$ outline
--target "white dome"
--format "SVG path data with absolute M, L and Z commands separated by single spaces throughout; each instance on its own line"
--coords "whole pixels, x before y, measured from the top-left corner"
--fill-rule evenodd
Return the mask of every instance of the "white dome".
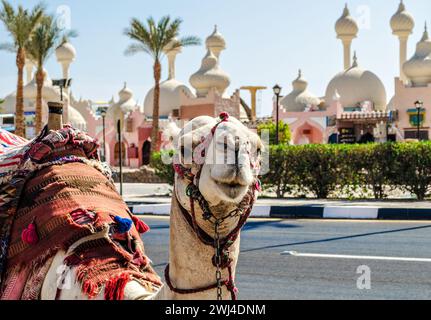
M 118 94 L 120 98 L 120 101 L 125 101 L 130 100 L 133 96 L 133 92 L 128 88 L 126 83 L 125 82 L 123 89 L 120 90 Z
M 83 131 L 86 131 L 87 129 L 87 123 L 85 119 L 82 115 L 78 110 L 71 106 L 69 106 L 68 109 L 68 120 L 69 122 L 73 127 Z
M 182 47 L 180 44 L 178 39 L 174 37 L 163 50 L 165 54 L 176 54 L 181 53 L 182 49 Z
M 213 32 L 206 40 L 206 46 L 208 50 L 210 50 L 217 56 L 221 51 L 226 49 L 226 44 L 225 40 L 221 34 L 218 31 L 217 25 L 216 25 Z
M 392 17 L 390 23 L 392 29 L 394 34 L 407 34 L 405 35 L 411 34 L 414 28 L 415 24 L 413 16 L 408 12 L 407 13 L 406 8 L 402 0 L 399 5 L 399 7 L 397 11 Z
M 356 38 L 357 35 L 359 30 L 357 23 L 351 15 L 347 5 L 346 3 L 342 16 L 338 19 L 336 23 L 335 28 L 337 35 L 338 39 L 339 38 L 347 37 Z
M 72 44 L 68 42 L 64 42 L 63 44 L 59 46 L 56 50 L 56 53 L 57 61 L 61 63 L 62 62 L 71 62 L 75 60 L 76 56 L 76 51 Z
M 190 89 L 185 85 L 175 79 L 170 79 L 165 81 L 160 84 L 160 96 L 159 111 L 159 115 L 165 117 L 170 115 L 172 111 L 181 107 L 181 97 L 180 99 L 182 93 L 190 97 L 194 97 L 194 95 Z M 152 117 L 153 115 L 154 87 L 147 94 L 145 99 L 144 106 L 144 113 L 146 117 Z
M 403 70 L 406 75 L 412 82 L 413 86 L 424 86 L 431 83 L 431 41 L 428 34 L 427 28 L 425 25 L 425 30 L 422 38 L 418 44 L 417 43 L 416 51 L 413 57 L 403 65 Z
M 360 103 L 366 101 L 370 101 L 374 103 L 374 108 L 377 110 L 385 110 L 386 104 L 386 90 L 381 80 L 373 72 L 362 69 L 358 67 L 357 59 L 355 54 L 353 66 L 352 67 L 344 71 L 337 74 L 330 82 L 327 87 L 325 101 L 328 106 L 333 100 L 335 94 L 338 93 L 339 97 L 339 100 L 343 107 L 355 107 Z
M 286 111 L 293 112 L 299 112 L 304 111 L 307 106 L 317 106 L 321 104 L 321 100 L 307 90 L 308 82 L 303 77 L 300 69 L 298 76 L 292 83 L 293 87 L 293 91 L 283 98 L 279 103 L 284 107 Z
M 203 97 L 207 95 L 210 89 L 214 88 L 218 91 L 220 95 L 223 95 L 225 91 L 230 85 L 230 81 L 229 77 L 219 66 L 218 60 L 212 51 L 208 50 L 207 54 L 202 62 L 201 68 L 194 74 L 190 78 L 190 82 L 192 86 L 196 89 L 198 97 Z
M 52 86 L 52 81 L 49 76 L 46 70 L 44 70 L 45 76 L 45 77 L 42 90 L 42 96 L 43 100 L 48 101 L 55 101 L 60 100 L 60 93 L 57 89 Z M 24 99 L 35 100 L 36 100 L 37 96 L 37 90 L 36 77 L 35 77 L 26 85 L 25 85 L 23 89 Z M 65 95 L 64 91 L 63 94 Z

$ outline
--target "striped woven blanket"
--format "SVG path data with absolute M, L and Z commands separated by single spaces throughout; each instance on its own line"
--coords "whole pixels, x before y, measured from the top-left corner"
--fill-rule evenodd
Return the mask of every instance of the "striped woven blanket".
M 105 288 L 105 299 L 122 299 L 125 284 L 132 279 L 140 282 L 150 290 L 162 284 L 152 268 L 145 254 L 140 232 L 148 230 L 137 218 L 132 215 L 113 184 L 110 169 L 99 161 L 97 153 L 99 143 L 84 133 L 67 126 L 61 130 L 42 134 L 33 141 L 14 150 L 18 164 L 12 164 L 13 172 L 7 172 L 0 183 L 0 195 L 4 200 L 0 205 L 0 239 L 2 246 L 0 253 L 0 270 L 3 274 L 1 286 L 1 299 L 38 299 L 47 270 L 46 265 L 61 249 L 69 253 L 64 262 L 77 270 L 77 278 L 80 282 L 83 292 L 91 298 L 99 294 Z M 70 247 L 78 241 L 82 241 L 79 246 L 70 251 Z

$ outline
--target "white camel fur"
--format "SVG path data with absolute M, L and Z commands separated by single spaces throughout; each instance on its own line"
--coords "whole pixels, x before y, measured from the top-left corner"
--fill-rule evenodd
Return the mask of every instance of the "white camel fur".
M 263 148 L 258 135 L 252 132 L 239 121 L 231 117 L 228 122 L 220 124 L 205 156 L 205 163 L 201 165 L 194 163 L 183 163 L 184 167 L 191 169 L 194 174 L 201 172 L 198 187 L 201 193 L 210 206 L 211 211 L 215 217 L 222 217 L 236 208 L 247 193 L 251 185 L 256 181 L 257 173 L 251 164 L 260 162 L 258 150 Z M 214 248 L 205 245 L 201 242 L 185 220 L 180 211 L 180 205 L 190 213 L 191 209 L 190 200 L 186 193 L 186 189 L 190 183 L 176 174 L 170 219 L 170 248 L 169 252 L 170 274 L 171 281 L 175 288 L 190 289 L 204 287 L 215 283 L 216 269 L 212 262 Z M 217 298 L 216 289 L 194 294 L 181 295 L 171 291 L 167 285 L 149 291 L 135 281 L 131 281 L 125 286 L 125 300 L 176 299 L 192 300 L 196 299 L 211 300 Z M 190 154 L 190 148 L 194 148 L 202 142 L 202 137 L 207 137 L 220 120 L 210 117 L 198 117 L 187 124 L 179 134 L 176 145 L 178 151 L 184 154 Z M 55 298 L 60 275 L 64 269 L 63 260 L 67 252 L 60 252 L 55 256 L 43 285 L 41 296 L 42 300 L 51 300 Z M 75 278 L 75 270 L 68 270 L 65 284 L 62 288 L 60 300 L 87 300 Z M 214 237 L 214 227 L 212 222 L 203 220 L 201 208 L 196 204 L 196 223 L 209 235 Z M 238 225 L 239 217 L 233 217 L 225 221 L 220 228 L 221 238 L 227 235 Z M 233 260 L 232 267 L 235 275 L 240 246 L 239 236 L 230 249 L 230 256 Z M 235 154 L 235 161 L 226 163 L 216 162 L 220 154 Z M 223 287 L 223 300 L 231 299 L 230 293 Z M 222 279 L 228 279 L 228 270 L 222 270 Z M 102 291 L 96 299 L 102 300 L 105 295 Z

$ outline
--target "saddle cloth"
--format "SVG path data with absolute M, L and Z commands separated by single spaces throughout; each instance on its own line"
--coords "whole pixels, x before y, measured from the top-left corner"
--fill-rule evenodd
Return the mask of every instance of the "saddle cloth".
M 118 221 L 136 221 L 116 189 L 110 176 L 110 170 L 99 162 L 97 156 L 97 141 L 70 126 L 56 132 L 52 132 L 33 141 L 24 153 L 18 168 L 10 180 L 13 198 L 0 212 L 8 217 L 1 227 L 2 243 L 6 245 L 6 256 L 2 287 L 2 299 L 38 299 L 45 275 L 48 270 L 46 266 L 60 250 L 69 251 L 70 247 L 79 240 L 90 239 L 82 242 L 70 252 L 65 261 L 68 266 L 76 267 L 77 278 L 81 285 L 83 292 L 91 298 L 99 294 L 105 286 L 105 299 L 122 299 L 125 284 L 132 279 L 138 281 L 150 290 L 162 283 L 152 268 L 144 252 L 144 246 L 136 226 L 132 223 L 129 230 L 123 230 Z M 23 236 L 23 232 L 31 225 L 35 225 L 37 236 L 37 243 L 28 243 Z

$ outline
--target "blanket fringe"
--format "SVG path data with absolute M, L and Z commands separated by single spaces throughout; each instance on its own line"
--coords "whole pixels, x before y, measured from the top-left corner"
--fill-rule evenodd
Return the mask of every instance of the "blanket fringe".
M 105 300 L 111 301 L 116 300 L 114 301 L 122 300 L 124 299 L 124 295 L 125 287 L 130 280 L 130 277 L 128 273 L 123 273 L 115 277 L 108 281 L 105 288 Z

